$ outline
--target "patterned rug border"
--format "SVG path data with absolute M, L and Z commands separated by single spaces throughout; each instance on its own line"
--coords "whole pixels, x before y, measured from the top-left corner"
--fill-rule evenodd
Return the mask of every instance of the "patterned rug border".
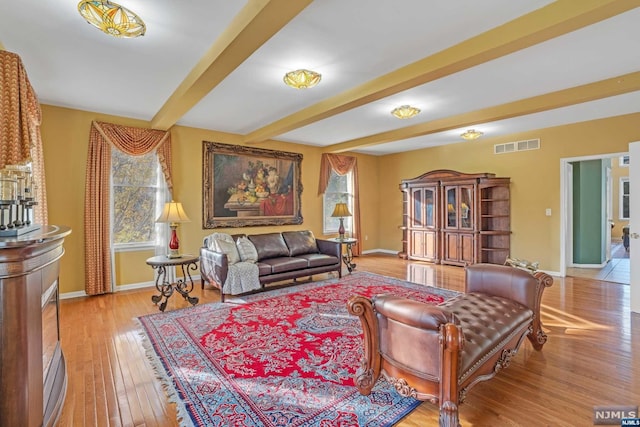
M 184 312 L 208 312 L 227 308 L 231 305 L 242 305 L 280 297 L 301 292 L 324 285 L 337 284 L 350 278 L 361 279 L 368 277 L 372 280 L 408 287 L 443 297 L 445 300 L 458 296 L 458 292 L 426 285 L 419 284 L 396 278 L 368 272 L 356 272 L 339 278 L 332 278 L 304 283 L 294 284 L 290 286 L 260 292 L 242 297 L 230 297 L 225 303 L 216 302 L 178 309 L 167 312 L 152 313 L 134 318 L 139 330 L 146 356 L 151 365 L 156 377 L 160 382 L 167 396 L 168 402 L 176 404 L 177 422 L 182 427 L 196 427 L 195 422 L 185 403 L 185 396 L 178 388 L 173 378 L 169 373 L 171 370 L 159 356 L 152 336 L 148 334 L 141 319 L 168 316 L 179 316 Z M 400 412 L 394 422 L 398 422 L 420 405 L 422 401 L 416 401 L 415 404 L 406 407 L 404 411 Z

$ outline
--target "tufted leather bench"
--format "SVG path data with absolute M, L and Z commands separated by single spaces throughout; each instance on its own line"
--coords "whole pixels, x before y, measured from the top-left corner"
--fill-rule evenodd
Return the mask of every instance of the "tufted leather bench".
M 393 295 L 379 295 L 369 299 L 359 296 L 351 297 L 348 303 L 349 312 L 360 317 L 364 333 L 364 355 L 361 366 L 356 373 L 355 383 L 361 393 L 368 395 L 381 374 L 392 384 L 401 395 L 429 401 L 440 406 L 440 426 L 459 427 L 458 408 L 469 389 L 479 382 L 493 378 L 499 370 L 507 367 L 526 336 L 536 350 L 540 350 L 548 338 L 541 329 L 540 306 L 543 290 L 554 282 L 548 274 L 540 272 L 534 274 L 514 267 L 489 264 L 476 264 L 466 267 L 466 292 L 437 306 L 430 305 Z

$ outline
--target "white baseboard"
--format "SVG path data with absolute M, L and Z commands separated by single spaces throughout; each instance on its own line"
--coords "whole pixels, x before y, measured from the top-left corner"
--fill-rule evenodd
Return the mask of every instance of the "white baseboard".
M 363 255 L 367 254 L 376 253 L 383 253 L 396 255 L 400 252 L 397 251 L 385 249 L 372 249 L 363 251 L 362 252 Z
M 117 285 L 114 292 L 118 292 L 132 290 L 141 289 L 155 286 L 155 281 L 147 281 L 149 282 L 144 282 L 122 285 Z M 74 298 L 85 297 L 90 296 L 84 291 L 73 291 L 75 292 L 60 293 L 60 299 L 69 299 Z M 201 279 L 201 275 L 191 275 L 195 287 L 195 283 Z
M 61 300 L 66 299 L 70 299 L 75 298 L 84 297 L 88 296 L 85 291 L 76 291 L 72 292 L 62 293 L 59 296 Z
M 571 268 L 583 268 L 602 269 L 609 263 L 605 262 L 604 263 L 598 264 L 572 264 L 568 266 Z

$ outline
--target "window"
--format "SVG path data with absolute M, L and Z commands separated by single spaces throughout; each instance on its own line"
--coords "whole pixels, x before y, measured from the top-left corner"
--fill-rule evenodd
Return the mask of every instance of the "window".
M 338 218 L 331 216 L 335 207 L 336 203 L 342 202 L 347 204 L 349 210 L 353 215 L 353 174 L 350 172 L 343 176 L 339 175 L 332 170 L 327 188 L 324 194 L 323 201 L 323 211 L 324 221 L 323 230 L 324 234 L 329 234 L 338 233 L 338 230 L 340 222 Z M 352 217 L 344 217 L 344 226 L 348 234 L 353 233 Z
M 155 220 L 159 214 L 159 207 L 163 207 L 165 186 L 164 180 L 156 153 L 152 152 L 142 156 L 132 156 L 113 148 L 112 153 L 112 226 L 114 247 L 118 250 L 150 248 L 155 246 L 157 231 Z
M 628 167 L 629 165 L 629 155 L 624 155 L 619 158 L 619 166 L 624 167 Z
M 630 188 L 629 177 L 625 177 L 620 179 L 620 187 L 619 191 L 620 197 L 619 212 L 619 216 L 621 220 L 629 220 L 629 206 Z

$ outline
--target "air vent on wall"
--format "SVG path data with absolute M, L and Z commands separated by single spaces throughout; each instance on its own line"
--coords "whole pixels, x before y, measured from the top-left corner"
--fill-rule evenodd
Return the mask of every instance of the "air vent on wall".
M 540 139 L 531 139 L 529 140 L 517 141 L 494 145 L 494 154 L 502 154 L 520 151 L 539 149 L 540 147 Z

